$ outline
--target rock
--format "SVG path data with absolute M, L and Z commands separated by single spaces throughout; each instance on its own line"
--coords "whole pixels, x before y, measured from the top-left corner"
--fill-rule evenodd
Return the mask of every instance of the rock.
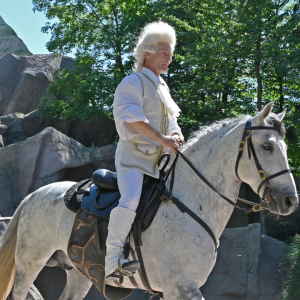
M 8 127 L 5 125 L 0 125 L 0 148 L 4 147 L 4 144 L 3 135 L 6 135 Z M 1 120 L 0 122 L 1 124 Z
M 26 114 L 36 109 L 40 102 L 42 97 L 52 97 L 46 93 L 55 70 L 66 68 L 75 69 L 75 59 L 63 56 L 51 54 L 44 55 L 20 56 L 9 53 L 0 59 L 0 115 L 8 114 L 16 112 Z
M 6 135 L 7 133 L 8 127 L 5 125 L 1 125 L 0 123 L 0 135 Z
M 231 300 L 235 299 L 244 300 L 282 300 L 280 292 L 281 284 L 283 279 L 280 271 L 280 263 L 283 257 L 284 243 L 265 235 L 261 235 L 261 228 L 260 224 L 252 224 L 247 227 L 241 228 L 226 228 L 223 233 L 220 240 L 220 245 L 216 264 L 206 283 L 201 289 L 203 295 L 206 300 Z
M 39 111 L 36 110 L 26 115 L 17 113 L 5 115 L 0 117 L 0 128 L 0 135 L 1 133 L 1 126 L 6 126 L 7 128 L 5 132 L 3 129 L 5 136 L 3 137 L 5 146 L 22 141 L 38 133 L 48 127 L 52 127 L 66 135 L 76 140 L 82 144 L 88 147 L 92 146 L 97 147 L 101 147 L 107 145 L 112 144 L 117 134 L 117 133 L 114 121 L 103 115 L 98 118 L 93 118 L 90 123 L 87 123 L 77 120 L 70 122 L 58 119 L 48 119 Z
M 19 202 L 28 194 L 47 184 L 63 180 L 71 180 L 68 177 L 68 169 L 72 169 L 82 167 L 88 167 L 89 172 L 85 178 L 90 178 L 93 172 L 104 165 L 109 164 L 113 164 L 115 150 L 116 146 L 113 145 L 91 150 L 73 139 L 68 137 L 60 132 L 51 127 L 47 127 L 40 133 L 24 141 L 13 144 L 0 149 L 0 187 L 1 191 L 0 200 L 0 214 L 3 216 L 11 216 Z M 71 172 L 73 181 L 79 181 L 77 177 Z
M 32 54 L 24 43 L 17 35 L 13 29 L 8 25 L 5 22 L 1 16 L 0 17 L 0 58 L 6 53 L 10 52 L 19 55 L 29 56 L 32 55 Z

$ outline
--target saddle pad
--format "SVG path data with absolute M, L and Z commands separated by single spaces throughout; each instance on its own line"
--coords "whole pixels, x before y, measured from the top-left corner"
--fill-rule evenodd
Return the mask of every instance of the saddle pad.
M 96 287 L 108 300 L 119 300 L 127 298 L 134 291 L 131 289 L 120 288 L 105 285 L 105 263 L 106 247 L 105 243 L 108 232 L 107 228 L 108 226 L 108 220 L 90 214 L 81 209 L 77 213 L 69 240 L 67 252 L 70 259 L 77 269 L 81 271 Z
M 101 217 L 107 219 L 109 219 L 110 214 L 111 210 L 117 206 L 118 206 L 120 197 L 120 192 L 118 191 L 113 191 L 101 189 L 96 186 L 97 185 L 92 184 L 90 188 L 89 194 L 84 196 L 82 199 L 82 201 L 81 205 L 82 209 L 93 214 Z
M 78 187 L 86 181 L 86 185 L 85 183 L 80 189 L 84 190 L 90 187 L 92 183 L 91 179 L 89 180 L 84 180 L 77 183 L 70 187 L 67 191 L 64 196 L 64 201 L 67 208 L 76 213 L 81 207 L 81 202 L 84 195 L 82 194 L 76 194 L 75 191 L 77 187 Z

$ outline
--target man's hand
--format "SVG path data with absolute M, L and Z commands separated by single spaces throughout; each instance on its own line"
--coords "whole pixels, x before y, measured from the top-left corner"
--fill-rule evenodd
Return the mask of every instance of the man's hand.
M 148 124 L 142 121 L 138 121 L 140 122 L 126 123 L 129 126 L 138 133 L 146 136 L 153 140 L 158 142 L 161 146 L 167 147 L 171 149 L 177 154 L 177 152 L 176 148 L 178 148 L 182 145 L 180 143 L 181 141 L 184 145 L 185 143 L 184 139 L 183 139 L 176 133 L 172 134 L 172 136 L 166 136 L 162 135 L 156 130 Z
M 181 145 L 181 141 L 183 145 L 184 143 L 185 145 L 185 141 L 177 134 L 173 134 L 172 136 L 162 136 L 162 142 L 159 143 L 162 145 L 162 146 L 170 148 L 176 155 L 177 153 L 177 147 L 178 149 Z

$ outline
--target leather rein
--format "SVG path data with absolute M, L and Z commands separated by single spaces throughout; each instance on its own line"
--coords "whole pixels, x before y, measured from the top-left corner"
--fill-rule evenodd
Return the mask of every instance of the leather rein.
M 250 205 L 252 205 L 252 208 L 242 208 L 233 201 L 228 198 L 217 191 L 209 181 L 199 172 L 185 155 L 177 149 L 176 157 L 164 179 L 165 184 L 170 174 L 172 172 L 169 190 L 166 190 L 161 194 L 160 199 L 165 202 L 171 200 L 178 208 L 183 213 L 187 213 L 207 231 L 213 240 L 215 245 L 215 251 L 217 251 L 218 244 L 213 232 L 205 222 L 177 198 L 172 195 L 175 176 L 175 168 L 179 155 L 185 161 L 198 176 L 203 181 L 214 191 L 225 200 L 233 206 L 246 212 L 246 213 L 253 212 L 257 212 L 268 208 L 269 203 L 271 203 L 272 199 L 269 180 L 287 173 L 291 173 L 291 169 L 287 169 L 274 174 L 267 177 L 260 164 L 253 145 L 251 135 L 251 131 L 258 130 L 277 130 L 276 127 L 270 126 L 271 127 L 263 126 L 251 126 L 252 118 L 249 118 L 246 122 L 241 141 L 239 144 L 239 151 L 236 162 L 235 169 L 236 174 L 239 179 L 238 170 L 239 163 L 246 145 L 247 143 L 248 155 L 250 160 L 252 153 L 258 172 L 259 176 L 262 180 L 262 181 L 258 188 L 257 193 L 259 195 L 261 189 L 265 184 L 265 187 L 262 198 L 264 204 L 259 204 L 240 198 L 237 199 Z

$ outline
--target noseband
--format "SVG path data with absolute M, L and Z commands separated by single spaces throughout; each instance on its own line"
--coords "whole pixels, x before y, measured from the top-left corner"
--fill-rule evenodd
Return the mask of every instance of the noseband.
M 253 211 L 259 211 L 267 208 L 268 204 L 271 204 L 272 200 L 271 191 L 270 189 L 271 185 L 269 180 L 287 173 L 291 173 L 291 169 L 287 169 L 274 174 L 267 177 L 257 157 L 253 144 L 251 135 L 251 131 L 258 130 L 277 130 L 276 127 L 256 126 L 251 126 L 252 118 L 249 118 L 246 123 L 241 142 L 240 141 L 239 148 L 239 155 L 238 153 L 235 169 L 236 176 L 240 179 L 238 172 L 238 166 L 244 150 L 247 144 L 248 153 L 249 161 L 251 158 L 251 153 L 252 153 L 260 179 L 262 180 L 257 190 L 258 196 L 262 188 L 265 184 L 265 188 L 262 197 L 261 197 L 263 201 L 263 205 L 259 204 L 253 207 Z

